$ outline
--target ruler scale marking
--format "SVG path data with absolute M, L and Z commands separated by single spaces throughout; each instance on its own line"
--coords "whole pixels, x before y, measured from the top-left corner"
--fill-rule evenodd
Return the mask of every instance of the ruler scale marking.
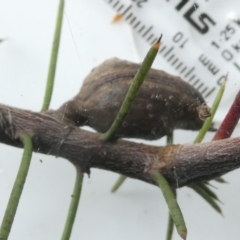
M 119 1 L 117 1 L 113 6 L 114 9 L 119 3 Z
M 171 47 L 164 55 L 165 58 L 167 55 L 169 55 L 169 54 L 174 48 L 175 47 Z
M 191 82 L 196 76 L 195 75 L 191 75 L 193 76 L 187 81 Z
M 126 7 L 123 3 L 122 5 L 120 0 L 112 1 L 114 0 L 109 0 L 108 3 L 112 5 L 113 8 L 117 8 L 117 10 L 122 17 L 129 22 L 129 23 L 138 34 L 148 42 L 152 45 L 156 42 L 158 38 L 156 36 L 152 31 L 155 27 L 153 25 L 147 26 L 143 24 L 133 12 L 134 11 L 128 12 L 132 9 L 133 5 L 132 4 L 127 6 Z M 173 46 L 169 48 L 166 48 L 168 47 L 162 45 L 161 50 L 160 48 L 159 54 L 164 53 L 163 58 L 166 58 L 167 61 L 170 62 L 171 66 L 175 66 L 175 68 L 179 73 L 183 75 L 185 73 L 184 77 L 187 78 L 191 76 L 188 80 L 188 82 L 192 82 L 192 85 L 195 86 L 199 83 L 200 83 L 197 87 L 198 90 L 202 89 L 201 94 L 203 94 L 207 91 L 208 91 L 205 96 L 206 97 L 207 97 L 215 90 L 215 86 L 210 90 L 209 91 L 208 87 L 202 88 L 204 87 L 204 83 L 199 78 L 193 82 L 193 81 L 196 77 L 196 75 L 191 73 L 193 73 L 195 69 L 195 67 L 189 67 L 189 68 L 175 56 L 174 52 L 175 48 Z M 233 61 L 233 65 L 240 71 L 240 65 Z M 180 47 L 185 44 L 188 40 L 188 39 L 184 41 Z M 120 12 L 121 10 L 125 10 L 121 13 Z M 177 67 L 175 65 L 178 63 Z M 118 5 L 121 4 L 120 6 Z M 172 53 L 171 55 L 169 54 Z

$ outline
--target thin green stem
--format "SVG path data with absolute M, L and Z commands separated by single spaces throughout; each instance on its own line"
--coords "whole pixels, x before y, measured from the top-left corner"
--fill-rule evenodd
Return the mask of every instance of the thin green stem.
M 166 240 L 172 240 L 173 233 L 174 227 L 174 223 L 170 214 L 169 212 L 168 220 L 168 224 L 167 231 Z
M 167 231 L 166 240 L 171 240 L 173 235 L 174 227 L 174 223 L 172 219 L 171 215 L 169 212 L 168 220 L 168 224 Z M 166 138 L 167 144 L 168 145 L 172 145 L 173 143 L 173 131 L 171 134 L 167 135 L 167 140 Z M 174 193 L 176 199 L 176 191 L 177 190 L 173 189 L 173 193 Z
M 168 224 L 167 231 L 166 240 L 172 240 L 173 233 L 174 229 L 174 223 L 172 219 L 171 215 L 169 212 L 168 220 Z M 175 198 L 177 198 L 176 191 L 177 190 L 173 189 L 173 192 L 175 196 Z
M 83 174 L 82 170 L 78 167 L 76 167 L 77 172 L 76 174 L 76 178 L 75 182 L 74 189 L 70 205 L 68 212 L 68 214 L 65 225 L 63 233 L 61 240 L 69 240 L 70 238 L 74 222 L 78 207 L 80 197 L 81 193 L 83 178 Z
M 159 49 L 162 35 L 160 37 L 155 44 L 151 47 L 146 56 L 140 68 L 136 74 L 130 87 L 126 96 L 118 113 L 113 123 L 107 132 L 103 134 L 100 138 L 100 139 L 104 141 L 108 141 L 112 139 L 122 124 L 133 103 L 134 100 L 147 74 L 150 69 Z
M 187 230 L 183 216 L 179 206 L 176 200 L 174 193 L 171 188 L 164 176 L 157 171 L 152 171 L 150 174 L 151 178 L 156 182 L 162 191 L 163 195 L 168 206 L 171 217 L 175 225 L 180 236 L 184 239 L 186 239 L 187 235 Z
M 114 185 L 111 190 L 112 193 L 116 192 L 118 189 L 123 183 L 127 178 L 127 177 L 123 175 L 119 175 L 119 177 L 115 184 Z
M 214 101 L 211 111 L 211 117 L 207 118 L 204 124 L 194 142 L 195 143 L 200 143 L 203 139 L 205 135 L 212 123 L 213 118 L 216 112 L 222 98 L 225 88 L 225 87 L 227 76 L 226 77 L 224 82 L 221 86 Z M 217 200 L 219 201 L 217 195 L 207 186 L 203 183 L 200 183 L 193 186 L 192 185 L 193 190 L 194 190 L 210 204 L 214 209 L 220 213 L 222 213 L 220 208 L 216 202 L 214 201 Z
M 151 67 L 159 49 L 162 36 L 162 34 L 155 44 L 151 47 L 146 56 L 140 68 L 136 74 L 126 96 L 118 113 L 113 123 L 107 132 L 103 134 L 100 138 L 100 139 L 104 141 L 108 141 L 112 139 L 120 127 L 124 120 L 124 119 L 129 111 L 138 92 L 145 78 Z M 127 178 L 127 177 L 121 175 L 120 174 L 118 179 L 114 185 L 111 190 L 112 193 L 116 192 L 118 189 L 123 183 Z
M 194 142 L 195 143 L 200 143 L 203 139 L 206 133 L 210 127 L 212 123 L 213 118 L 219 105 L 223 95 L 225 88 L 225 82 L 224 82 L 219 89 L 218 93 L 215 99 L 211 109 L 211 116 L 205 120 L 205 121 L 199 133 Z
M 51 55 L 50 60 L 48 73 L 47 82 L 46 86 L 44 99 L 41 111 L 45 111 L 48 110 L 50 103 L 51 100 L 54 83 L 55 74 L 56 70 L 57 61 L 59 46 L 61 33 L 63 16 L 64 8 L 64 0 L 60 0 L 57 18 L 54 36 L 54 38 Z
M 32 142 L 31 138 L 27 135 L 24 135 L 20 137 L 20 138 L 24 146 L 24 150 L 22 158 L 18 172 L 12 190 L 2 222 L 0 229 L 0 239 L 3 240 L 7 240 L 12 226 L 19 202 L 25 182 L 28 172 L 31 160 L 33 145 L 32 147 Z
M 173 143 L 173 131 L 171 134 L 167 135 L 166 142 L 167 145 L 172 145 Z

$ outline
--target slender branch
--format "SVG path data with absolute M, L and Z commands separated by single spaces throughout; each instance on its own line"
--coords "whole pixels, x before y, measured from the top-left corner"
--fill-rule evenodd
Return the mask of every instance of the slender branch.
M 22 159 L 18 173 L 10 196 L 2 223 L 0 229 L 0 239 L 3 240 L 7 240 L 12 226 L 19 202 L 25 182 L 26 178 L 29 168 L 31 160 L 32 152 L 32 147 L 33 149 L 31 138 L 27 135 L 23 135 L 21 136 L 20 137 L 22 144 L 23 142 L 24 150 L 22 158 Z
M 60 39 L 61 32 L 62 28 L 62 24 L 64 7 L 64 0 L 60 0 L 60 1 L 57 18 L 55 30 L 53 43 L 50 61 L 49 66 L 47 81 L 44 99 L 41 111 L 46 111 L 49 107 L 52 95 L 53 88 L 57 62 L 58 54 Z
M 82 170 L 78 167 L 76 167 L 76 177 L 74 189 L 72 197 L 71 202 L 69 209 L 67 218 L 64 229 L 63 234 L 61 240 L 69 240 L 71 235 L 72 229 L 77 211 L 81 193 L 83 178 L 83 174 Z
M 3 105 L 0 105 L 0 142 L 13 146 L 22 147 L 21 143 L 16 137 L 23 132 L 32 137 L 34 151 L 61 157 L 67 159 L 76 165 L 80 166 L 84 172 L 89 173 L 89 169 L 93 167 L 107 170 L 122 174 L 128 177 L 139 179 L 149 183 L 154 184 L 148 173 L 152 169 L 157 170 L 165 177 L 173 188 L 179 187 L 213 179 L 240 167 L 240 138 L 220 140 L 202 144 L 174 145 L 163 147 L 158 147 L 121 140 L 108 143 L 99 140 L 99 134 L 85 131 L 76 127 L 66 125 L 59 120 L 51 117 L 44 113 L 39 113 L 22 110 Z

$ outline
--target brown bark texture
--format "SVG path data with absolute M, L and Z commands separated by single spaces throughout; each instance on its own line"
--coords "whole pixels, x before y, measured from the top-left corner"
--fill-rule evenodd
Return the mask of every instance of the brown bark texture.
M 22 133 L 29 134 L 32 138 L 35 152 L 38 152 L 64 158 L 79 166 L 88 174 L 91 168 L 96 168 L 103 169 L 115 172 L 153 184 L 154 184 L 149 175 L 150 170 L 157 170 L 165 176 L 172 187 L 180 187 L 194 184 L 198 182 L 210 180 L 215 178 L 240 167 L 240 138 L 231 139 L 227 139 L 201 144 L 175 145 L 163 147 L 149 146 L 119 139 L 111 142 L 103 142 L 99 140 L 99 134 L 86 131 L 62 120 L 61 116 L 52 112 L 39 113 L 19 109 L 4 105 L 0 105 L 0 142 L 17 147 L 22 147 L 19 137 Z

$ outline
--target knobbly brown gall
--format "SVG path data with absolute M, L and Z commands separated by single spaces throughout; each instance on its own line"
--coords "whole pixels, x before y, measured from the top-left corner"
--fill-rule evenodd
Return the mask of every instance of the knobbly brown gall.
M 118 131 L 116 137 L 136 138 L 147 139 L 151 140 L 160 138 L 168 134 L 175 129 L 199 130 L 202 127 L 204 119 L 209 116 L 210 111 L 200 93 L 189 84 L 180 78 L 159 70 L 151 69 L 148 74 L 135 99 L 133 104 L 122 125 Z M 85 80 L 79 94 L 74 99 L 68 107 L 75 110 L 76 114 L 75 119 L 75 124 L 80 126 L 86 124 L 102 134 L 107 131 L 113 122 L 117 114 L 136 73 L 141 65 L 115 58 L 106 61 L 92 70 Z
M 211 116 L 210 106 L 209 108 L 206 104 L 207 103 L 203 103 L 203 104 L 197 107 L 198 115 L 199 113 L 199 118 L 204 121 L 205 119 Z

